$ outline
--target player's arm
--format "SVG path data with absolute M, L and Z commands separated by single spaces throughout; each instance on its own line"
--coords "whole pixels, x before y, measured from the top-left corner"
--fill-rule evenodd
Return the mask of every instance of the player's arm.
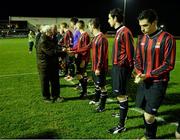
M 126 42 L 125 46 L 126 44 L 126 52 L 129 64 L 130 68 L 132 68 L 133 70 L 134 64 L 134 59 L 133 61 L 134 55 L 134 42 L 132 34 L 129 32 L 125 34 L 124 37 Z
M 139 37 L 138 40 L 136 50 L 134 62 L 134 69 L 137 75 L 138 74 L 142 74 L 143 70 L 142 65 L 142 57 L 140 51 L 141 51 L 140 48 L 140 43 L 139 39 L 140 41 Z
M 89 49 L 90 51 L 91 45 L 92 44 L 89 44 L 75 51 L 76 53 L 80 53 L 87 52 Z
M 174 38 L 172 37 L 168 37 L 165 42 L 164 54 L 163 58 L 164 56 L 164 59 L 162 65 L 161 65 L 157 68 L 152 71 L 148 74 L 146 75 L 147 79 L 149 77 L 158 77 L 165 74 L 169 73 L 172 69 L 174 69 L 175 62 L 176 50 L 176 42 Z
M 104 38 L 103 38 L 97 43 L 99 44 L 98 49 L 99 54 L 98 55 L 97 70 L 100 71 L 102 70 L 104 59 L 106 59 L 106 56 L 108 44 L 107 40 Z

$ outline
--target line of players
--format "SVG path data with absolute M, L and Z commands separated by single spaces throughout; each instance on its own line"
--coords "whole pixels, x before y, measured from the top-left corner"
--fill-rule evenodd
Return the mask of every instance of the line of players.
M 95 84 L 95 98 L 94 100 L 90 102 L 90 104 L 94 104 L 100 101 L 101 99 L 98 109 L 97 107 L 97 111 L 101 112 L 104 111 L 107 97 L 106 80 L 106 76 L 108 69 L 108 41 L 104 34 L 100 31 L 100 22 L 98 18 L 90 20 L 88 26 L 90 31 L 93 35 L 93 39 L 92 40 L 89 34 L 85 29 L 85 24 L 83 20 L 79 20 L 76 18 L 71 18 L 70 21 L 70 27 L 74 29 L 73 30 L 72 32 L 68 27 L 67 23 L 64 22 L 60 24 L 60 27 L 58 35 L 57 33 L 59 47 L 62 51 L 60 55 L 60 75 L 65 75 L 65 79 L 68 80 L 72 80 L 75 75 L 79 81 L 78 85 L 77 83 L 77 88 L 81 88 L 80 96 L 79 98 L 81 99 L 87 96 L 87 82 L 88 78 L 86 70 L 89 62 L 90 60 L 90 49 L 92 48 L 92 73 L 93 80 Z
M 118 125 L 108 130 L 110 133 L 115 134 L 126 130 L 125 125 L 128 109 L 128 97 L 126 94 L 127 83 L 135 66 L 136 75 L 135 82 L 140 84 L 138 91 L 136 103 L 138 107 L 143 108 L 144 112 L 144 124 L 146 129 L 145 134 L 145 138 L 152 139 L 156 138 L 157 124 L 155 116 L 165 94 L 169 77 L 169 72 L 174 68 L 175 60 L 175 45 L 173 37 L 169 34 L 157 28 L 157 18 L 156 13 L 152 10 L 146 10 L 141 13 L 138 18 L 141 30 L 145 35 L 138 38 L 138 45 L 136 49 L 136 55 L 134 52 L 134 42 L 132 33 L 127 27 L 123 25 L 123 13 L 118 9 L 113 9 L 109 14 L 108 21 L 111 27 L 115 27 L 116 32 L 112 54 L 112 70 L 113 92 L 116 96 L 119 104 L 119 113 L 120 117 Z M 57 45 L 61 53 L 59 58 L 60 66 L 60 75 L 64 74 L 66 80 L 72 80 L 75 75 L 75 70 L 76 72 L 76 76 L 82 89 L 80 93 L 80 99 L 86 97 L 87 93 L 87 81 L 88 79 L 86 71 L 90 57 L 90 49 L 92 49 L 92 75 L 95 86 L 95 90 L 94 99 L 88 103 L 91 104 L 98 104 L 97 112 L 104 112 L 107 98 L 106 79 L 106 75 L 108 71 L 108 41 L 105 35 L 100 31 L 100 21 L 97 19 L 90 20 L 88 26 L 90 31 L 93 35 L 93 39 L 91 39 L 89 34 L 85 30 L 85 24 L 83 20 L 78 20 L 75 18 L 70 19 L 70 26 L 73 27 L 73 33 L 65 22 L 60 24 L 59 32 L 57 32 L 57 25 L 53 30 L 57 39 Z M 159 58 L 160 49 L 160 45 L 165 39 L 170 40 L 169 45 L 162 46 L 172 48 L 167 51 L 161 49 L 161 53 L 164 53 L 164 58 Z M 154 53 L 157 58 L 157 61 L 153 62 Z M 163 59 L 167 63 L 162 63 L 159 59 Z M 76 71 L 75 69 L 75 63 L 76 64 Z M 149 53 L 145 52 L 149 50 Z M 145 62 L 145 59 L 149 63 Z M 156 51 L 153 53 L 152 50 Z M 153 65 L 154 71 L 152 68 Z

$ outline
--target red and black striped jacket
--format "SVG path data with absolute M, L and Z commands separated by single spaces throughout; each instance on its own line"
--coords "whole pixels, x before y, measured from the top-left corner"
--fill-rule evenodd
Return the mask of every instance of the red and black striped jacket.
M 122 26 L 117 29 L 114 42 L 114 46 L 112 51 L 113 55 L 112 62 L 113 60 L 113 65 L 118 65 L 124 67 L 128 67 L 133 68 L 134 66 L 134 60 L 133 62 L 134 54 L 134 43 L 133 36 L 131 32 L 127 27 L 123 26 Z
M 137 74 L 143 73 L 141 74 L 146 74 L 146 79 L 152 79 L 153 82 L 164 81 L 168 81 L 169 79 L 169 72 L 174 69 L 176 52 L 176 42 L 172 35 L 168 33 L 161 30 L 157 30 L 154 34 L 150 36 L 146 35 L 140 35 L 138 38 L 136 51 L 135 62 L 135 70 Z
M 63 38 L 58 44 L 64 47 L 68 48 L 68 47 L 72 48 L 73 46 L 73 33 L 69 30 L 67 30 L 64 35 Z
M 91 48 L 92 46 L 92 71 L 98 70 L 107 72 L 108 70 L 108 41 L 106 37 L 104 36 L 102 32 L 100 32 L 97 36 L 96 35 L 92 41 Z
M 84 48 L 89 45 L 90 41 L 90 37 L 88 33 L 86 32 L 85 32 L 80 35 L 82 36 L 80 36 L 76 47 L 71 49 L 73 51 L 74 51 L 78 52 L 79 50 Z M 78 55 L 78 59 L 85 60 L 86 63 L 88 63 L 90 58 L 90 50 L 88 49 L 82 52 L 79 52 Z
M 98 69 L 98 70 L 107 72 L 108 70 L 108 41 L 107 39 L 102 32 L 99 32 L 92 40 L 90 44 L 85 47 L 80 49 L 75 52 L 77 53 L 81 53 L 86 51 L 91 49 L 89 48 L 92 48 L 92 71 L 94 71 Z

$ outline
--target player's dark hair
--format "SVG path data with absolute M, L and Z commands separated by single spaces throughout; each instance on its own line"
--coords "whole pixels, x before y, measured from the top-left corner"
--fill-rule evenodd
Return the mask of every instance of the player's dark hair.
M 156 19 L 158 22 L 158 17 L 156 11 L 152 9 L 148 9 L 143 11 L 139 14 L 138 19 L 138 20 L 147 19 L 149 23 L 151 23 L 155 21 Z
M 74 25 L 75 24 L 78 22 L 78 18 L 77 17 L 73 17 L 70 19 L 70 23 L 71 21 Z
M 120 23 L 124 21 L 123 20 L 124 18 L 122 9 L 116 8 L 115 8 L 111 10 L 109 14 L 111 15 L 113 19 L 116 17 L 118 22 Z
M 93 18 L 95 19 L 91 19 L 89 22 L 90 24 L 94 26 L 94 28 L 99 29 L 100 29 L 100 19 L 98 18 Z
M 76 22 L 80 24 L 80 29 L 84 29 L 85 27 L 85 22 L 82 20 L 78 20 L 80 21 Z
M 64 28 L 68 28 L 68 24 L 66 22 L 62 22 L 60 25 Z

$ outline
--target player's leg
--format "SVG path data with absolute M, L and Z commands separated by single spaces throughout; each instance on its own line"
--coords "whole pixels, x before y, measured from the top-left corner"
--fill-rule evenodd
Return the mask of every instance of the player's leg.
M 144 115 L 144 119 L 145 131 L 145 137 L 152 139 L 154 139 L 156 138 L 157 128 L 157 122 L 155 118 L 155 114 L 156 115 L 161 104 L 164 98 L 165 92 L 166 94 L 167 82 L 158 82 L 156 83 L 145 83 L 144 87 L 145 99 L 146 101 L 144 111 L 145 111 Z
M 127 116 L 128 108 L 128 96 L 126 94 L 127 75 L 126 68 L 124 68 L 117 66 L 113 66 L 112 72 L 113 80 L 113 92 L 116 96 L 119 104 L 119 114 L 120 116 L 119 120 L 118 125 L 108 130 L 109 133 L 114 134 L 119 133 L 126 130 L 125 125 L 125 121 Z

